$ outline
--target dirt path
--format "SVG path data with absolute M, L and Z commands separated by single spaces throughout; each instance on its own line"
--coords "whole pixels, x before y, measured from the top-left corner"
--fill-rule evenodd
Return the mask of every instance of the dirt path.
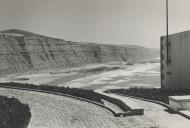
M 28 91 L 23 91 L 12 89 L 6 89 L 0 88 L 0 95 L 8 96 L 11 97 L 15 97 L 22 101 L 24 103 L 30 104 L 29 105 L 31 109 L 32 116 L 29 127 L 27 128 L 142 128 L 146 127 L 149 128 L 154 125 L 151 120 L 147 119 L 146 116 L 135 116 L 123 118 L 117 118 L 112 115 L 109 111 L 93 104 L 66 97 L 58 96 L 55 95 L 36 92 Z

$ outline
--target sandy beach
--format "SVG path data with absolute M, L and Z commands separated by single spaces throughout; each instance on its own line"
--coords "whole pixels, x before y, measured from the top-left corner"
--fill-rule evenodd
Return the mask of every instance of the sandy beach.
M 0 79 L 0 82 L 10 82 L 29 83 L 38 85 L 43 84 L 45 84 L 55 86 L 62 86 L 66 87 L 67 86 L 77 88 L 91 89 L 93 90 L 103 88 L 108 88 L 106 89 L 115 88 L 119 88 L 140 87 L 160 87 L 160 70 L 159 72 L 160 64 L 158 63 L 148 63 L 144 64 L 136 64 L 132 65 L 118 64 L 112 64 L 90 65 L 79 68 L 72 69 L 62 70 L 55 72 L 51 72 L 32 74 L 14 76 Z M 103 70 L 99 72 L 95 72 L 93 71 L 99 68 L 103 69 L 106 68 L 110 68 L 110 70 Z M 114 69 L 113 67 L 117 67 L 119 69 Z

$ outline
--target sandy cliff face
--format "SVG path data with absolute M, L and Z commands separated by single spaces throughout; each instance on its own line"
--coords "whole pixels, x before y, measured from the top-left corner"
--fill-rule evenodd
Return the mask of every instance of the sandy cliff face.
M 128 61 L 128 62 L 155 57 L 152 50 L 143 47 L 135 46 L 127 46 L 107 45 L 91 43 L 83 43 L 67 41 L 43 36 L 20 30 L 8 30 L 0 32 L 0 75 L 11 74 L 19 72 L 23 72 L 30 71 L 48 69 L 57 68 L 61 68 L 74 67 L 94 63 L 114 62 L 117 61 Z

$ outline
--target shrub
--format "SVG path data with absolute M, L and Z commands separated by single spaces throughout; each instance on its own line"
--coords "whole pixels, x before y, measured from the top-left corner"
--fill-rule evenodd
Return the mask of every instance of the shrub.
M 107 96 L 97 93 L 92 90 L 88 90 L 76 88 L 63 87 L 51 86 L 46 85 L 42 85 L 36 86 L 38 85 L 29 84 L 17 83 L 11 82 L 9 83 L 0 83 L 1 86 L 13 87 L 17 87 L 27 89 L 34 89 L 43 91 L 58 92 L 56 93 L 68 94 L 74 96 L 79 97 L 93 101 L 103 104 L 102 99 L 106 100 L 110 102 L 119 106 L 122 110 L 126 111 L 130 110 L 130 108 L 120 100 L 118 99 L 117 99 Z
M 100 103 L 102 103 L 101 98 L 102 100 L 102 96 L 101 95 L 97 93 L 92 90 L 87 90 L 76 88 L 63 87 L 51 86 L 45 85 L 41 85 L 37 86 L 39 85 L 28 84 L 18 83 L 11 82 L 9 83 L 2 83 L 0 84 L 1 86 L 16 87 L 30 89 L 34 89 L 43 91 L 58 92 L 56 93 L 68 94 L 70 95 L 79 97 L 94 101 Z
M 179 95 L 177 96 L 184 95 L 190 95 L 190 90 L 167 90 L 152 88 L 148 89 L 142 88 L 132 88 L 128 89 L 113 89 L 105 91 L 105 92 L 110 93 L 116 93 L 120 94 L 129 95 L 142 98 L 153 100 L 164 102 L 164 103 L 169 104 L 168 96 L 172 96 Z
M 1 96 L 0 97 L 0 128 L 27 128 L 28 124 L 30 120 L 31 116 L 30 110 L 28 105 L 24 104 L 21 103 L 21 102 L 14 98 L 9 98 Z

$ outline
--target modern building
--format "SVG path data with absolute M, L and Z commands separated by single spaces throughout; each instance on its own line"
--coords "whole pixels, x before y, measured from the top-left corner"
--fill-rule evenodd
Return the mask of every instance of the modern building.
M 169 35 L 168 40 L 168 44 L 167 41 L 167 37 L 165 36 L 161 37 L 161 87 L 164 89 L 190 89 L 190 31 L 187 31 L 179 33 Z

